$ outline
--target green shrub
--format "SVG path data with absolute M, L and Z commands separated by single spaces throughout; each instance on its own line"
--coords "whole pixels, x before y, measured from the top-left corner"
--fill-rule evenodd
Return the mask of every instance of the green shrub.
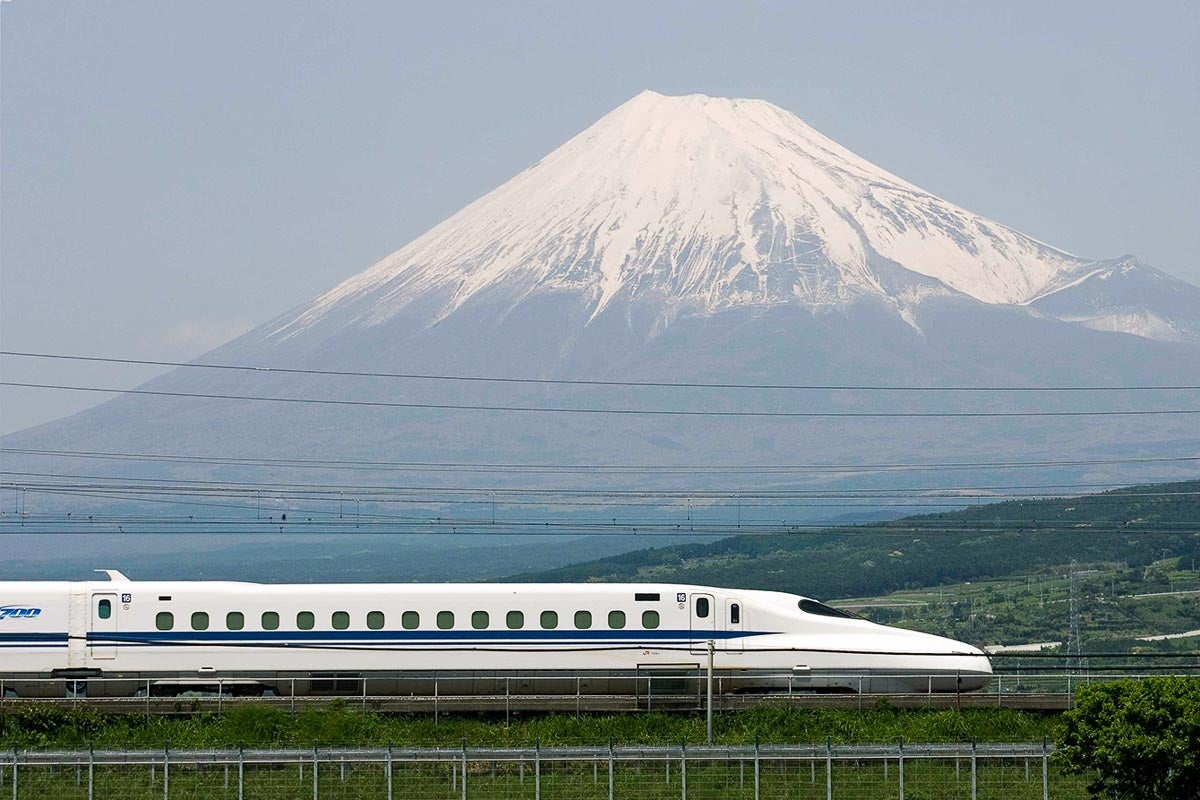
M 1200 786 L 1200 677 L 1160 677 L 1134 681 L 1122 681 L 1084 686 L 1077 691 L 1075 708 L 1064 715 L 1065 727 L 1056 757 L 1062 761 L 1067 772 L 1078 773 L 1095 770 L 1098 777 L 1087 787 L 1092 796 L 1127 800 L 1195 800 Z

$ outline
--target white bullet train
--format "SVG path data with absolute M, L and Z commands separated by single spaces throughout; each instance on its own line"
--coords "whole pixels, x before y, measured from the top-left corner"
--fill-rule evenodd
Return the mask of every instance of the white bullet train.
M 94 696 L 172 695 L 219 683 L 220 691 L 239 694 L 332 694 L 361 691 L 364 677 L 371 695 L 434 693 L 435 678 L 442 694 L 567 693 L 631 693 L 655 675 L 661 688 L 682 677 L 690 685 L 707 670 L 710 648 L 721 691 L 972 691 L 986 686 L 992 665 L 981 649 L 950 639 L 872 623 L 808 598 L 784 593 L 669 584 L 279 584 L 197 581 L 134 581 L 111 569 L 105 582 L 0 582 L 0 685 L 7 696 L 61 696 L 69 691 Z

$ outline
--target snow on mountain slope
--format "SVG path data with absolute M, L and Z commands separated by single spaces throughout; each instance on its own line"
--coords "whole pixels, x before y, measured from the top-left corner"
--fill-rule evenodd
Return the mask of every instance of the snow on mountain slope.
M 280 321 L 270 338 L 287 338 L 331 316 L 340 325 L 379 325 L 415 302 L 429 303 L 429 322 L 443 318 L 484 290 L 502 287 L 513 304 L 535 292 L 568 291 L 582 296 L 593 319 L 617 296 L 655 301 L 669 318 L 683 309 L 705 314 L 736 307 L 799 304 L 810 308 L 841 307 L 861 296 L 885 297 L 902 306 L 924 295 L 960 293 L 987 303 L 1019 304 L 1036 297 L 1047 283 L 1084 261 L 944 201 L 870 163 L 813 130 L 799 118 L 764 101 L 641 93 L 528 169 L 383 260 Z M 897 265 L 912 275 L 903 294 L 895 279 Z
M 1127 256 L 1115 260 L 1088 263 L 1061 274 L 1028 304 L 1031 308 L 1058 319 L 1079 324 L 1097 330 L 1125 332 L 1163 341 L 1200 342 L 1200 288 L 1177 279 Z

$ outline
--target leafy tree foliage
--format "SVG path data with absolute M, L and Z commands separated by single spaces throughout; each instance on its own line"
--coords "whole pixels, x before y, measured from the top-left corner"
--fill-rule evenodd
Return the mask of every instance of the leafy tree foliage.
M 1095 770 L 1098 776 L 1088 787 L 1092 796 L 1121 800 L 1192 800 L 1200 795 L 1200 677 L 1159 677 L 1135 681 L 1122 681 L 1084 686 L 1077 691 L 1075 708 L 1065 714 L 1065 727 L 1057 757 L 1063 760 L 1067 772 L 1080 773 Z

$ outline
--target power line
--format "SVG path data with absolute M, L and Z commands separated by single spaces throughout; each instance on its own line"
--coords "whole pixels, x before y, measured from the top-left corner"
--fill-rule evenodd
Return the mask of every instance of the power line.
M 80 481 L 111 481 L 115 484 L 76 484 L 84 487 L 158 490 L 184 488 L 224 491 L 243 489 L 253 491 L 323 492 L 358 493 L 361 497 L 371 492 L 396 492 L 495 495 L 596 497 L 654 499 L 774 499 L 796 497 L 836 496 L 840 494 L 865 493 L 947 491 L 962 491 L 1011 488 L 1031 489 L 1070 488 L 1088 488 L 1090 484 L 1035 484 L 1013 487 L 982 487 L 978 486 L 917 488 L 888 490 L 884 489 L 806 490 L 791 489 L 769 490 L 646 490 L 505 487 L 404 486 L 385 484 L 303 484 L 255 481 L 229 481 L 205 479 L 183 479 L 0 470 L 0 474 L 24 478 L 41 478 L 56 481 L 43 485 L 55 488 L 62 486 L 65 479 Z M 1122 496 L 1109 492 L 1101 495 L 1085 496 L 1081 499 L 1121 496 L 1135 497 L 1152 496 L 1156 493 L 1130 492 Z M 19 483 L 14 481 L 4 488 L 18 488 L 38 485 L 31 482 Z M 1195 494 L 1187 491 L 1162 493 L 1170 496 Z M 1093 488 L 1105 486 L 1097 483 Z
M 601 408 L 556 407 L 351 400 L 225 394 L 137 389 L 120 389 L 105 387 L 4 381 L 0 386 L 146 396 L 227 400 L 339 406 L 471 411 L 693 417 L 757 418 L 996 418 L 1097 417 L 1131 417 L 1200 414 L 1200 409 L 1111 410 L 1099 411 L 1015 411 L 995 412 L 981 411 L 959 412 L 811 412 Z
M 291 368 L 222 363 L 204 363 L 141 359 L 87 356 L 67 354 L 20 351 L 0 351 L 0 356 L 136 365 L 242 371 L 265 373 L 442 381 L 544 385 L 704 389 L 850 391 L 976 392 L 1087 392 L 1110 391 L 1185 391 L 1200 390 L 1200 385 L 1164 385 L 1006 386 L 920 386 L 898 385 L 747 383 L 729 382 L 693 382 L 493 377 L 489 376 Z
M 231 466 L 273 467 L 338 470 L 342 469 L 398 471 L 422 471 L 522 473 L 562 472 L 656 474 L 723 473 L 822 473 L 961 470 L 970 469 L 1009 469 L 1200 462 L 1200 456 L 1098 458 L 1092 459 L 907 463 L 899 462 L 868 464 L 676 465 L 592 464 L 399 461 L 269 458 L 218 456 L 193 456 L 182 454 L 60 450 L 25 448 L 0 448 L 0 453 L 86 459 L 178 463 Z

